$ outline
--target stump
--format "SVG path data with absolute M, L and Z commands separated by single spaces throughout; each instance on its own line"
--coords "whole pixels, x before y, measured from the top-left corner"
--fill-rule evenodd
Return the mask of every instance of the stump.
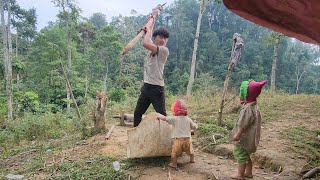
M 104 91 L 97 91 L 96 96 L 96 106 L 94 116 L 94 120 L 93 118 L 94 124 L 94 129 L 99 132 L 99 131 L 104 130 L 106 129 L 105 124 L 105 111 L 107 100 L 107 99 L 106 95 Z

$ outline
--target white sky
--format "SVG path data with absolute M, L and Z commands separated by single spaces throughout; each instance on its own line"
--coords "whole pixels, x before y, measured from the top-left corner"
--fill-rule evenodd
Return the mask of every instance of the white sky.
M 107 16 L 107 21 L 110 22 L 112 16 L 116 16 L 120 14 L 125 15 L 130 15 L 130 11 L 133 9 L 137 11 L 140 14 L 147 14 L 151 13 L 152 9 L 156 7 L 160 4 L 167 2 L 166 7 L 175 0 L 75 0 L 78 6 L 82 11 L 81 15 L 85 17 L 90 17 L 93 13 L 100 12 Z M 38 30 L 46 26 L 49 21 L 55 21 L 58 10 L 50 0 L 17 0 L 17 3 L 23 8 L 27 9 L 32 7 L 36 8 L 37 18 L 37 26 Z

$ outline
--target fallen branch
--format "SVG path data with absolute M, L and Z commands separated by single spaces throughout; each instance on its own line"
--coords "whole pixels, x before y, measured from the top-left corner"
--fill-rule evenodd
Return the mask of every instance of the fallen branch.
M 320 172 L 320 166 L 318 167 L 316 167 L 307 172 L 302 178 L 304 179 L 314 177 L 312 176 L 316 176 L 314 175 Z
M 109 139 L 113 129 L 114 129 L 115 125 L 112 125 L 112 126 L 107 134 L 105 139 L 108 140 Z

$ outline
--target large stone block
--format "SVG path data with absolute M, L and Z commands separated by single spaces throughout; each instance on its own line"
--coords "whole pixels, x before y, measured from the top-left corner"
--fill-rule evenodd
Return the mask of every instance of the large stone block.
M 156 119 L 157 113 L 151 113 L 146 116 L 138 126 L 134 128 L 127 131 L 128 139 L 127 154 L 128 158 L 154 157 L 161 156 L 170 156 L 172 147 L 171 133 L 172 127 L 167 122 L 161 121 Z

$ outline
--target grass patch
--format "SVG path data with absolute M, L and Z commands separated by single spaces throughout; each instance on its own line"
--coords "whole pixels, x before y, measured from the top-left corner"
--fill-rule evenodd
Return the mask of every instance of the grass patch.
M 85 159 L 73 162 L 63 162 L 44 170 L 47 174 L 51 174 L 51 176 L 55 179 L 112 179 L 119 180 L 126 179 L 126 175 L 124 169 L 122 168 L 121 167 L 119 171 L 115 171 L 113 167 L 112 162 L 116 161 L 116 159 L 111 157 L 101 156 Z
M 148 158 L 142 158 L 128 159 L 123 162 L 125 165 L 125 169 L 134 169 L 138 167 L 136 166 L 141 166 L 141 164 L 146 165 L 144 166 L 158 167 L 162 167 L 167 165 L 170 161 L 170 157 L 152 157 Z
M 316 131 L 311 131 L 306 128 L 303 126 L 299 126 L 297 127 L 293 127 L 286 130 L 285 134 L 292 144 L 290 147 L 291 150 L 299 154 L 301 154 L 309 158 L 310 163 L 309 164 L 314 167 L 320 166 L 320 151 L 319 153 L 320 145 L 319 137 L 320 135 L 320 129 L 314 130 Z
M 200 124 L 198 129 L 197 131 L 197 135 L 198 137 L 196 142 L 194 142 L 196 146 L 200 147 L 210 153 L 213 152 L 216 145 L 221 144 L 228 143 L 229 141 L 230 132 L 229 131 L 227 127 L 228 126 L 218 126 L 214 123 L 204 123 Z

